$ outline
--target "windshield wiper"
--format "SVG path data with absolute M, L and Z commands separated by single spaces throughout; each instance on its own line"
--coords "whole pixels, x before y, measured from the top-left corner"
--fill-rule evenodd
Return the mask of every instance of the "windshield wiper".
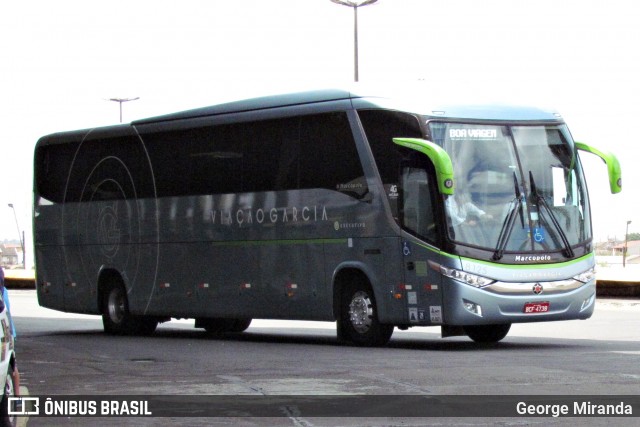
M 569 258 L 574 258 L 574 252 L 569 242 L 565 232 L 564 232 L 551 208 L 548 205 L 544 197 L 539 194 L 536 187 L 532 172 L 529 172 L 530 177 L 530 181 L 531 193 L 534 198 L 536 202 L 537 206 L 545 208 L 548 213 L 552 223 L 561 239 L 564 246 L 565 252 L 565 256 Z
M 515 172 L 513 173 L 515 192 L 515 197 L 510 204 L 507 216 L 504 221 L 500 232 L 495 250 L 492 258 L 496 261 L 500 260 L 503 256 L 516 220 L 516 215 L 519 211 L 522 225 L 524 229 L 524 216 L 522 204 L 523 202 L 523 196 L 520 190 Z

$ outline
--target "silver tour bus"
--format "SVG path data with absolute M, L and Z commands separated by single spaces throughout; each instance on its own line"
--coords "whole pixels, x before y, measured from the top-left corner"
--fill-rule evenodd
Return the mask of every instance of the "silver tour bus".
M 441 105 L 362 96 L 343 90 L 323 90 L 250 99 L 102 128 L 52 134 L 41 138 L 35 147 L 34 222 L 37 293 L 41 306 L 68 312 L 102 315 L 105 332 L 119 334 L 149 334 L 160 322 L 175 318 L 189 318 L 210 333 L 242 332 L 255 319 L 337 321 L 338 338 L 360 346 L 385 345 L 396 327 L 441 326 L 442 336 L 466 335 L 478 342 L 497 342 L 505 337 L 512 323 L 590 318 L 596 295 L 591 218 L 585 178 L 578 151 L 592 152 L 606 161 L 613 193 L 621 190 L 619 162 L 612 155 L 573 140 L 561 116 L 551 111 L 524 107 Z

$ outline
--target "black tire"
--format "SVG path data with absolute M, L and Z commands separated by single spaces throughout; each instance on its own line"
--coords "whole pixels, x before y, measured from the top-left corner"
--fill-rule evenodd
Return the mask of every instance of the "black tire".
M 234 321 L 230 328 L 229 332 L 236 333 L 240 333 L 245 331 L 250 325 L 253 319 L 249 318 L 244 318 L 246 319 L 234 319 Z
M 478 343 L 495 343 L 505 338 L 509 331 L 512 324 L 497 324 L 495 325 L 484 325 L 464 326 L 463 328 L 465 333 L 474 341 Z
M 114 283 L 106 288 L 102 301 L 102 314 L 103 326 L 106 333 L 117 335 L 149 335 L 154 332 L 158 324 L 158 320 L 152 317 L 131 315 L 129 311 L 128 302 L 125 289 L 123 285 L 119 283 Z
M 344 288 L 340 302 L 340 313 L 338 321 L 338 335 L 341 340 L 345 340 L 359 346 L 369 347 L 374 346 L 382 346 L 388 343 L 394 329 L 394 325 L 381 324 L 378 319 L 377 308 L 374 295 L 369 286 L 360 282 L 356 282 Z
M 249 318 L 238 319 L 218 318 L 205 318 L 201 319 L 198 319 L 196 327 L 203 327 L 207 333 L 214 335 L 220 335 L 226 333 L 240 333 L 246 330 L 250 325 L 253 319 Z

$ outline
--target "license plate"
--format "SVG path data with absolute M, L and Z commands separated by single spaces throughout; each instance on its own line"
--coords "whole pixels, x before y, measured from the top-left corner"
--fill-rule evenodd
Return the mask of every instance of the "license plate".
M 526 314 L 540 313 L 544 313 L 549 311 L 549 302 L 537 302 L 533 303 L 525 303 L 523 311 Z

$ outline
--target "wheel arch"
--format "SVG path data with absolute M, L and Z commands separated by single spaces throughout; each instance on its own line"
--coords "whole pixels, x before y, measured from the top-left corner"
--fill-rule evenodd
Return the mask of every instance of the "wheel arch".
M 106 292 L 110 286 L 111 286 L 115 283 L 121 284 L 125 289 L 125 294 L 127 290 L 125 280 L 120 272 L 113 268 L 102 268 L 98 274 L 97 287 L 97 297 L 98 309 L 102 310 L 103 305 L 105 302 Z
M 364 265 L 359 263 L 346 263 L 339 266 L 334 272 L 332 281 L 333 289 L 333 315 L 336 320 L 340 317 L 340 304 L 343 291 L 346 287 L 353 283 L 359 282 L 368 286 L 376 301 L 379 301 L 379 296 L 372 284 L 372 280 L 370 274 L 367 273 Z

